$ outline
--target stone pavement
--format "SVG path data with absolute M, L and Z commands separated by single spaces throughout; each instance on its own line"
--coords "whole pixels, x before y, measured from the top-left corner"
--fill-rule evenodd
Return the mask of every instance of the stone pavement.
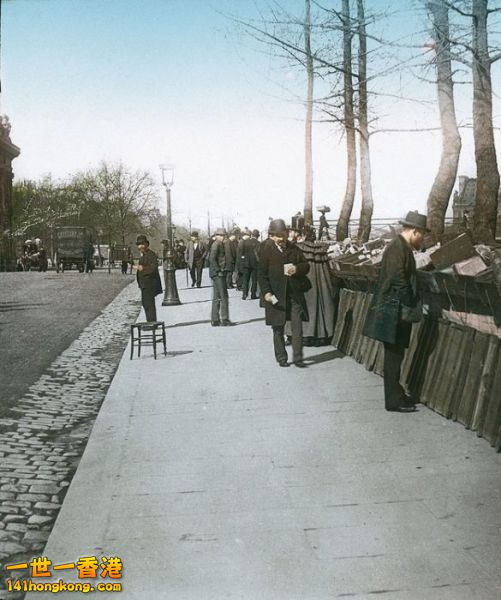
M 382 598 L 396 600 L 492 600 L 501 597 L 501 459 L 483 439 L 423 407 L 415 414 L 386 413 L 383 408 L 381 379 L 330 347 L 306 349 L 309 369 L 279 368 L 273 360 L 271 332 L 256 301 L 242 301 L 236 292 L 230 291 L 230 314 L 238 326 L 218 329 L 210 327 L 210 288 L 179 290 L 183 306 L 159 308 L 159 316 L 168 326 L 168 356 L 153 360 L 149 348 L 143 357 L 130 361 L 127 349 L 100 411 L 87 446 L 43 554 L 58 565 L 85 556 L 121 557 L 124 565 L 122 598 L 129 600 L 325 600 L 333 598 Z M 26 595 L 40 600 L 54 597 L 49 593 Z M 58 597 L 71 598 L 75 594 L 63 593 Z

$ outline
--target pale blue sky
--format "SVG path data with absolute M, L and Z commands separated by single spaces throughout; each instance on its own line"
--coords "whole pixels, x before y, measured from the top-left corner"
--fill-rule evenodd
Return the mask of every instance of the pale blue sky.
M 148 169 L 159 179 L 158 163 L 172 161 L 177 166 L 173 194 L 175 220 L 182 223 L 190 214 L 195 225 L 204 226 L 209 207 L 218 225 L 221 217 L 233 217 L 243 225 L 265 227 L 268 215 L 289 217 L 302 207 L 304 174 L 303 159 L 303 106 L 282 89 L 283 85 L 300 95 L 305 85 L 303 72 L 264 52 L 219 13 L 235 13 L 250 19 L 258 16 L 256 8 L 266 6 L 262 0 L 8 0 L 3 2 L 2 27 L 2 109 L 11 119 L 13 141 L 21 147 L 22 155 L 14 162 L 15 176 L 37 178 L 50 171 L 57 178 L 98 164 L 100 159 L 121 160 L 132 168 Z M 373 137 L 373 171 L 377 215 L 398 216 L 415 207 L 423 210 L 440 154 L 440 134 L 381 134 Z M 330 204 L 336 215 L 344 189 L 344 140 L 329 124 L 315 126 L 315 177 L 314 204 Z M 381 125 L 438 125 L 433 105 L 429 108 L 387 99 L 381 105 Z M 386 27 L 394 37 L 414 32 L 418 44 L 425 40 L 422 17 L 412 13 L 395 15 Z M 474 175 L 470 137 L 466 132 L 461 168 L 466 174 Z M 466 119 L 470 104 L 469 89 L 458 88 L 458 104 Z M 282 4 L 301 16 L 303 0 L 288 0 Z M 390 5 L 402 7 L 402 3 L 367 0 L 368 9 Z M 423 83 L 407 83 L 413 93 L 422 93 Z M 429 100 L 435 98 L 432 85 L 424 93 Z M 376 86 L 386 90 L 387 81 L 379 81 Z M 418 3 L 408 0 L 407 9 Z M 324 91 L 318 81 L 317 92 Z

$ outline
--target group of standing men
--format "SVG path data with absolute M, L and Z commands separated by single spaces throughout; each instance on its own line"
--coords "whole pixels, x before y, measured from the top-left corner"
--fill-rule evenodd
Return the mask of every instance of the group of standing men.
M 235 232 L 229 235 L 224 228 L 220 228 L 216 232 L 208 250 L 209 260 L 209 275 L 213 283 L 213 296 L 211 316 L 211 326 L 227 326 L 232 324 L 229 318 L 228 288 L 236 288 L 242 291 L 242 299 L 246 300 L 250 290 L 252 299 L 258 299 L 257 290 L 257 274 L 259 250 L 259 233 L 256 229 L 250 234 L 245 231 L 239 241 Z

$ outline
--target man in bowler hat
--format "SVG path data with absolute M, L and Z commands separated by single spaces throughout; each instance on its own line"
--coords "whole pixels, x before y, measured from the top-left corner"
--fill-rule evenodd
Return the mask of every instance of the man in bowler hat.
M 262 298 L 261 304 L 265 309 L 266 324 L 272 326 L 275 357 L 280 367 L 289 367 L 287 351 L 285 347 L 284 328 L 286 321 L 291 321 L 292 335 L 293 362 L 297 367 L 304 368 L 302 342 L 302 320 L 308 320 L 308 313 L 304 293 L 312 286 L 306 276 L 310 267 L 299 248 L 288 241 L 288 232 L 285 223 L 282 219 L 271 220 L 269 227 L 269 239 L 262 243 L 259 251 L 258 277 Z
M 227 254 L 225 249 L 224 240 L 226 236 L 226 229 L 220 228 L 215 231 L 215 239 L 211 246 L 209 257 L 209 274 L 213 284 L 213 292 L 211 316 L 211 326 L 226 326 L 233 325 L 229 318 L 229 304 L 227 286 Z
M 400 383 L 400 372 L 405 350 L 409 345 L 412 323 L 402 320 L 402 307 L 416 307 L 418 303 L 416 288 L 416 264 L 412 250 L 418 250 L 422 244 L 425 233 L 430 231 L 427 227 L 427 218 L 416 211 L 410 211 L 405 219 L 400 222 L 403 227 L 401 232 L 387 247 L 384 252 L 379 275 L 375 290 L 364 326 L 363 334 L 384 343 L 384 390 L 386 410 L 398 412 L 413 412 L 415 408 L 414 404 L 406 395 Z
M 199 236 L 198 232 L 194 231 L 191 234 L 191 238 L 187 245 L 185 253 L 185 258 L 188 265 L 192 282 L 191 287 L 197 286 L 199 289 L 201 286 L 203 268 L 206 255 L 208 250 L 206 244 L 199 240 Z
M 258 230 L 253 230 L 250 238 L 244 239 L 240 249 L 240 268 L 243 273 L 242 299 L 246 301 L 250 287 L 251 294 L 251 299 L 257 299 L 257 280 L 258 262 L 259 246 L 260 248 L 259 235 L 260 235 Z
M 137 280 L 141 293 L 141 299 L 147 321 L 152 322 L 157 320 L 155 301 L 155 296 L 163 292 L 160 277 L 158 270 L 158 257 L 149 247 L 149 241 L 145 235 L 139 235 L 136 240 L 136 244 L 141 254 L 137 267 Z

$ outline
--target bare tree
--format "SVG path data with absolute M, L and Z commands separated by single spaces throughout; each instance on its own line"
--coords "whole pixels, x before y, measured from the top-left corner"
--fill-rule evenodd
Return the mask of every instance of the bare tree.
M 305 0 L 305 16 L 304 29 L 307 81 L 306 115 L 305 128 L 305 185 L 304 208 L 304 217 L 306 225 L 311 225 L 313 221 L 312 207 L 313 199 L 313 174 L 312 151 L 312 135 L 313 101 L 314 75 L 313 59 L 311 48 L 311 11 L 310 0 Z
M 348 237 L 348 227 L 354 203 L 356 184 L 356 137 L 354 107 L 354 97 L 352 63 L 352 32 L 349 0 L 342 0 L 342 12 L 341 17 L 343 33 L 343 69 L 344 121 L 344 125 L 346 137 L 347 157 L 347 176 L 345 193 L 337 226 L 336 236 L 338 240 L 342 240 Z
M 369 239 L 371 228 L 371 223 L 374 205 L 372 191 L 368 117 L 367 69 L 367 39 L 364 0 L 357 0 L 358 42 L 359 40 L 358 55 L 359 84 L 358 103 L 359 137 L 360 171 L 361 197 L 362 201 L 359 225 L 357 237 L 359 241 L 365 242 Z
M 461 147 L 461 139 L 457 123 L 454 99 L 454 87 L 452 71 L 451 48 L 449 28 L 449 8 L 442 0 L 428 0 L 427 7 L 432 19 L 437 85 L 438 101 L 442 132 L 442 153 L 439 168 L 427 200 L 428 223 L 433 233 L 442 233 L 444 229 L 444 219 L 456 178 Z
M 474 214 L 474 236 L 477 241 L 489 243 L 494 242 L 496 226 L 498 193 L 500 180 L 497 162 L 493 131 L 491 65 L 493 61 L 489 54 L 487 23 L 489 11 L 488 6 L 488 0 L 472 0 L 473 48 L 473 60 L 472 64 L 473 82 L 473 131 L 475 146 L 475 157 L 477 169 L 477 179 Z
M 98 169 L 87 173 L 82 180 L 82 185 L 85 185 L 87 196 L 95 203 L 100 224 L 105 230 L 110 241 L 118 239 L 124 244 L 127 235 L 148 225 L 150 216 L 155 207 L 157 199 L 157 193 L 155 183 L 150 174 L 142 171 L 131 172 L 121 163 L 112 166 L 103 161 Z

